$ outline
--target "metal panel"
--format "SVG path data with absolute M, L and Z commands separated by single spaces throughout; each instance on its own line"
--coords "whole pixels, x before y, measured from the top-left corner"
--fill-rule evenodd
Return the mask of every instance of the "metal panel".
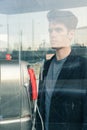
M 29 78 L 27 70 L 27 67 L 28 63 L 24 62 L 12 61 L 0 60 L 0 130 L 10 130 L 8 129 L 15 130 L 22 130 L 24 127 L 24 130 L 28 130 L 31 129 L 32 125 L 32 105 L 31 107 L 32 101 L 30 99 L 30 93 L 29 95 L 24 85 L 27 84 L 28 84 L 28 90 L 29 88 Z
M 6 62 L 8 63 L 2 63 L 1 66 L 1 86 L 0 84 L 1 88 L 0 86 L 1 96 L 1 103 L 0 107 L 1 111 L 2 119 L 5 118 L 17 117 L 16 116 L 20 117 L 21 105 L 21 100 L 20 96 L 21 98 L 20 87 L 20 69 L 18 64 L 14 62 L 15 63 Z

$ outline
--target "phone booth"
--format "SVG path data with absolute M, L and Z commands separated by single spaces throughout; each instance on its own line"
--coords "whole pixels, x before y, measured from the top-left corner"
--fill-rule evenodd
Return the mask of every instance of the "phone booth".
M 35 105 L 34 103 L 37 98 L 36 80 L 35 77 L 34 72 L 33 74 L 32 69 L 28 68 L 30 67 L 28 63 L 26 62 L 22 62 L 22 60 L 19 64 L 19 61 L 15 60 L 10 61 L 8 60 L 1 60 L 0 63 L 0 130 L 30 130 L 32 129 L 34 109 Z M 33 80 L 33 84 L 32 82 Z
M 21 45 L 21 40 L 19 40 L 18 44 L 18 48 L 15 52 L 13 49 L 11 54 L 8 47 L 8 49 L 3 49 L 3 44 L 0 43 L 0 130 L 32 130 L 33 127 L 34 129 L 35 112 L 37 96 L 37 87 L 36 78 L 33 69 L 32 69 L 30 64 L 29 61 L 23 60 Z M 15 46 L 14 44 L 13 46 Z M 29 58 L 29 55 L 28 56 Z

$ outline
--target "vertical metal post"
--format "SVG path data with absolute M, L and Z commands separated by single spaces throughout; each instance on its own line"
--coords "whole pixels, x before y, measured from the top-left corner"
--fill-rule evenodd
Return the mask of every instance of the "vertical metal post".
M 34 20 L 32 18 L 32 48 L 34 48 Z

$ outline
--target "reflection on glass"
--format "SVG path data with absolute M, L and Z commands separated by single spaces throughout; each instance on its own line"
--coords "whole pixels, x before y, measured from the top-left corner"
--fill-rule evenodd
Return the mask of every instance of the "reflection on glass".
M 7 52 L 12 54 L 14 60 L 15 59 L 19 58 L 19 49 L 21 53 L 21 57 L 23 60 L 30 61 L 33 59 L 43 60 L 45 57 L 45 56 L 49 49 L 50 50 L 51 50 L 53 54 L 54 50 L 52 50 L 50 49 L 50 45 L 48 29 L 48 23 L 47 18 L 46 16 L 48 11 L 43 11 L 45 12 L 26 13 L 22 14 L 10 15 L 0 15 L 1 20 L 0 21 L 0 57 L 4 58 L 4 55 L 6 54 L 2 55 L 1 53 L 7 53 Z M 75 44 L 76 44 L 75 47 L 77 46 L 86 47 L 87 45 L 87 36 L 86 38 L 87 30 L 87 17 L 86 13 L 87 11 L 87 7 L 81 7 L 79 8 L 68 9 L 66 10 L 71 10 L 78 18 L 79 23 L 78 24 L 74 39 L 73 38 L 72 45 L 73 47 L 74 45 Z M 36 57 L 35 59 L 35 55 L 37 55 Z M 32 56 L 31 54 L 32 52 Z M 42 52 L 44 53 L 41 53 Z

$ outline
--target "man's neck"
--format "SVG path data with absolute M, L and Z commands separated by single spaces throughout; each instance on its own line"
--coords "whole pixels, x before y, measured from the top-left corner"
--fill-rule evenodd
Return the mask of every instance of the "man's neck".
M 56 56 L 57 60 L 61 60 L 65 58 L 69 55 L 71 51 L 71 47 L 66 47 L 62 48 L 56 49 Z

